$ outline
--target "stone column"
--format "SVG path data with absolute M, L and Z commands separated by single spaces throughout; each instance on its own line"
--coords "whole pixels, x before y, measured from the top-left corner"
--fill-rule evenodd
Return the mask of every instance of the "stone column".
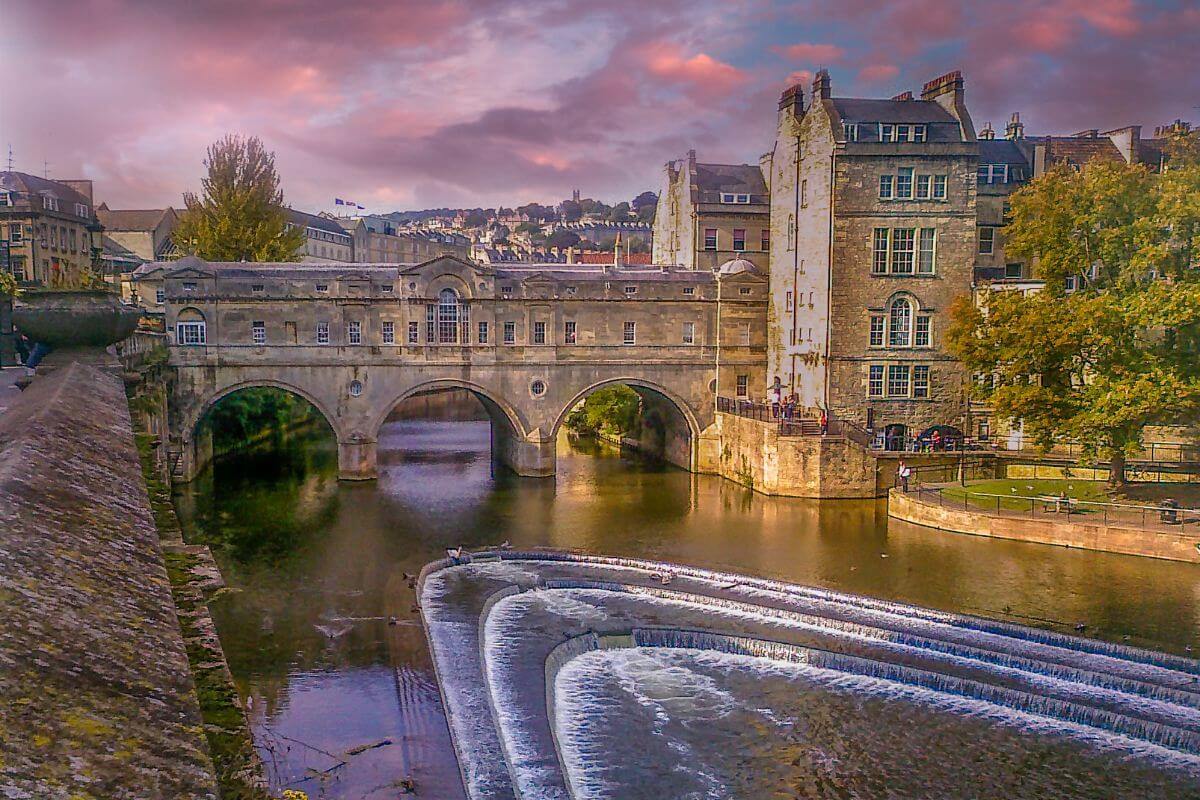
M 540 431 L 535 431 L 527 437 L 519 438 L 509 433 L 505 426 L 492 424 L 492 449 L 493 459 L 522 477 L 554 477 L 556 470 L 556 439 L 540 439 Z
M 339 480 L 371 480 L 377 478 L 377 441 L 366 437 L 360 434 L 355 434 L 338 442 L 338 474 Z

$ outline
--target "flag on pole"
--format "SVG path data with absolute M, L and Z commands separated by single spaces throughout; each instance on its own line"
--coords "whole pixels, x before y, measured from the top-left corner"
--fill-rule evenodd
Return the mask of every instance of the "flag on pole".
M 339 198 L 335 198 L 335 205 L 346 205 L 347 203 L 343 199 Z

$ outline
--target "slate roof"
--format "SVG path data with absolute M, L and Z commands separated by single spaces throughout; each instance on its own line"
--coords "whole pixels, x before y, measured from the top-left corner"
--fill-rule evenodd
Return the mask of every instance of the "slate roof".
M 833 105 L 844 122 L 897 123 L 915 123 L 919 124 L 946 123 L 958 126 L 958 121 L 939 103 L 929 100 L 905 100 L 842 98 L 832 98 Z
M 343 236 L 350 236 L 349 232 L 335 221 L 326 217 L 315 215 L 289 208 L 287 214 L 290 222 L 298 226 L 308 227 Z
M 1089 161 L 1097 160 L 1124 164 L 1124 160 L 1115 144 L 1108 137 L 1059 137 L 1052 136 L 1042 138 L 1037 142 L 1046 146 L 1046 164 L 1064 163 L 1076 166 L 1081 166 Z
M 64 183 L 17 171 L 0 171 L 0 191 L 7 191 L 25 195 L 41 195 L 47 192 L 60 200 L 60 213 L 74 216 L 74 205 L 78 203 L 91 207 L 91 199 Z M 35 210 L 42 210 L 41 202 L 30 202 Z
M 1014 141 L 1006 139 L 995 139 L 991 140 L 979 139 L 978 143 L 979 151 L 979 163 L 984 164 L 1004 164 L 1029 166 L 1024 154 Z
M 697 163 L 695 180 L 693 186 L 700 195 L 695 199 L 699 202 L 720 203 L 720 193 L 750 194 L 752 203 L 766 203 L 768 192 L 760 168 L 754 165 L 735 165 L 704 163 Z
M 106 205 L 102 205 L 96 209 L 97 216 L 107 231 L 119 232 L 151 232 L 157 229 L 167 214 L 175 214 L 174 210 L 170 208 L 159 209 L 115 210 L 109 209 Z

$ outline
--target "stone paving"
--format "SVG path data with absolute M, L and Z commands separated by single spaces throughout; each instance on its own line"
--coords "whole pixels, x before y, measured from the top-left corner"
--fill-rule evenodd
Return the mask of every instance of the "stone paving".
M 0 798 L 7 800 L 153 800 L 157 798 L 218 798 L 217 786 L 160 547 L 136 453 L 125 394 L 119 374 L 87 363 L 60 363 L 50 374 L 41 375 L 0 414 L 0 647 Z

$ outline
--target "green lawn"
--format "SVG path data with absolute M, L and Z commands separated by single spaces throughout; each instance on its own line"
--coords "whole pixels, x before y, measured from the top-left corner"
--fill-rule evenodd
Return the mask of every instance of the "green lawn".
M 1056 496 L 1064 492 L 1069 497 L 1080 501 L 1109 502 L 1104 482 L 1067 479 L 999 479 L 971 483 L 967 486 L 950 485 L 943 488 L 943 496 L 948 500 L 962 501 L 967 492 L 1005 496 L 999 501 L 1002 509 L 1025 511 L 1030 510 L 1029 500 L 1015 498 L 1028 497 Z M 996 508 L 996 498 L 971 496 L 967 499 L 969 504 L 983 508 Z

